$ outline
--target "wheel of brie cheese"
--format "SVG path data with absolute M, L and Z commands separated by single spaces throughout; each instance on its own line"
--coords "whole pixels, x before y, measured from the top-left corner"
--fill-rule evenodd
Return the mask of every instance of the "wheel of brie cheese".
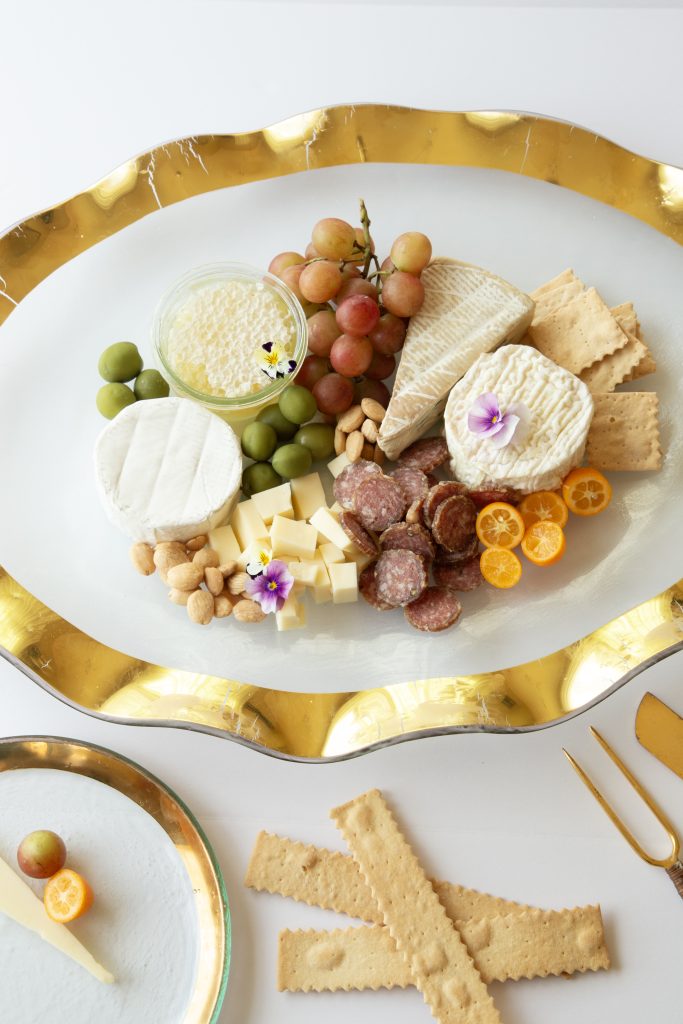
M 455 477 L 474 490 L 487 482 L 528 493 L 557 488 L 569 471 L 581 462 L 593 413 L 593 400 L 587 387 L 579 378 L 557 365 L 529 345 L 504 345 L 493 353 L 481 355 L 450 392 L 444 416 L 452 471 Z M 495 394 L 502 416 L 513 403 L 523 403 L 528 411 L 528 422 L 518 438 L 514 437 L 505 447 L 496 447 L 491 438 L 471 431 L 468 425 L 468 413 L 477 399 L 488 393 Z
M 226 520 L 237 501 L 240 490 L 242 463 L 240 444 L 233 430 L 225 421 L 188 399 L 171 397 L 161 399 L 138 401 L 124 409 L 100 434 L 95 447 L 96 480 L 101 499 L 110 521 L 135 541 L 157 542 L 189 539 L 214 528 Z

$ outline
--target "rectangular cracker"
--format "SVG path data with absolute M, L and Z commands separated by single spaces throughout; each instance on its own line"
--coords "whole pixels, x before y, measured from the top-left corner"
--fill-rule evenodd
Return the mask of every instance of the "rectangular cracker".
M 535 300 L 536 304 L 532 324 L 538 323 L 551 313 L 578 296 L 585 290 L 582 281 L 575 279 L 545 292 Z
M 612 308 L 610 311 L 623 331 L 627 334 L 628 340 L 625 346 L 591 366 L 580 374 L 580 378 L 588 387 L 592 393 L 609 392 L 629 378 L 630 374 L 636 369 L 646 355 L 648 350 L 636 334 L 638 323 L 632 303 L 625 303 L 620 306 Z
M 545 294 L 559 287 L 575 282 L 579 280 L 571 268 L 567 268 L 555 277 L 541 285 L 533 291 L 529 293 L 530 297 L 536 301 Z
M 625 382 L 639 379 L 652 373 L 656 372 L 657 366 L 655 359 L 643 339 L 639 323 L 636 329 L 636 335 L 638 339 L 645 347 L 645 354 L 636 368 L 625 378 Z
M 586 458 L 589 464 L 599 469 L 610 471 L 632 471 L 655 470 L 661 468 L 662 457 L 658 421 L 658 395 L 653 392 L 615 392 L 594 395 L 594 415 L 587 439 Z
M 589 288 L 529 328 L 529 334 L 538 351 L 577 376 L 594 363 L 627 345 L 628 338 L 615 319 L 595 288 Z
M 484 982 L 512 980 L 609 968 L 609 958 L 605 944 L 601 914 L 599 907 L 586 907 L 576 911 L 544 911 L 531 909 L 520 914 L 478 920 L 458 921 L 456 925 Z M 413 984 L 409 967 L 386 927 L 375 925 L 328 931 L 286 931 L 280 932 L 278 954 L 278 989 L 295 992 L 353 990 L 405 987 Z
M 415 855 L 400 831 L 380 791 L 372 790 L 331 811 L 331 816 L 342 833 L 384 917 L 384 922 L 402 955 L 409 965 L 413 981 L 439 1024 L 500 1024 L 500 1017 L 486 986 L 482 980 L 459 933 L 447 915 Z

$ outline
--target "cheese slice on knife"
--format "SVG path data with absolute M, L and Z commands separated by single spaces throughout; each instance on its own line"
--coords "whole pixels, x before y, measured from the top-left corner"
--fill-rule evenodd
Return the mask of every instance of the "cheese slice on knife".
M 0 911 L 21 925 L 35 933 L 42 939 L 69 957 L 103 983 L 111 983 L 115 980 L 112 974 L 99 964 L 88 951 L 65 926 L 54 921 L 48 916 L 43 903 L 30 888 L 5 861 L 0 858 Z
M 422 273 L 425 295 L 423 307 L 410 321 L 389 405 L 379 433 L 378 446 L 393 460 L 410 444 L 435 423 L 443 411 L 449 391 L 481 354 L 492 351 L 505 341 L 517 341 L 522 338 L 533 317 L 534 303 L 531 298 L 502 279 L 478 267 L 445 258 L 436 258 Z

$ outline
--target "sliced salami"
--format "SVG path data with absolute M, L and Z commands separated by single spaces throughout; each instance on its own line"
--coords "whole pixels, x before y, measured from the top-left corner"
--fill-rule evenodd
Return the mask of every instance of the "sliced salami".
M 425 590 L 428 580 L 426 565 L 423 559 L 413 551 L 402 549 L 384 551 L 376 563 L 376 579 L 377 595 L 380 600 L 394 606 L 402 606 L 414 601 Z
M 436 509 L 432 526 L 433 537 L 437 542 L 449 551 L 458 551 L 468 542 L 475 528 L 476 516 L 476 509 L 470 498 L 465 495 L 454 495 L 441 502 Z
M 389 474 L 392 479 L 394 479 L 401 489 L 408 505 L 427 496 L 429 488 L 427 476 L 420 470 L 408 466 L 404 467 L 399 467 Z
M 422 511 L 423 519 L 426 526 L 431 528 L 437 507 L 446 499 L 455 495 L 467 494 L 467 489 L 465 485 L 457 481 L 442 481 L 431 487 L 425 500 Z
M 360 522 L 357 516 L 352 512 L 344 510 L 340 514 L 339 519 L 339 523 L 349 539 L 353 541 L 358 548 L 363 552 L 371 556 L 376 556 L 379 552 L 377 541 L 365 528 Z
M 384 601 L 379 597 L 377 592 L 376 569 L 376 563 L 372 563 L 363 569 L 359 576 L 358 585 L 359 591 L 365 601 L 379 611 L 385 611 L 394 608 L 395 606 Z
M 479 541 L 477 536 L 473 533 L 461 548 L 453 551 L 449 551 L 437 544 L 435 559 L 437 563 L 448 565 L 458 565 L 469 560 L 479 553 Z
M 481 573 L 479 555 L 473 557 L 458 564 L 451 564 L 439 563 L 434 565 L 433 570 L 434 581 L 437 586 L 444 587 L 456 591 L 465 592 L 473 590 L 480 586 L 484 581 Z
M 333 490 L 335 499 L 345 510 L 353 510 L 353 495 L 360 482 L 370 476 L 382 476 L 382 470 L 376 463 L 361 459 L 345 467 L 334 481 Z
M 407 621 L 418 630 L 429 632 L 439 632 L 449 628 L 457 622 L 460 617 L 462 609 L 460 602 L 451 590 L 436 586 L 426 588 L 420 597 L 406 606 L 404 612 Z
M 411 524 L 403 522 L 394 524 L 386 529 L 379 538 L 381 550 L 392 550 L 396 549 L 413 551 L 431 562 L 435 556 L 435 545 L 428 530 L 418 524 Z
M 365 475 L 355 489 L 353 497 L 353 510 L 366 530 L 380 532 L 403 518 L 407 505 L 401 489 L 395 481 L 381 474 L 377 475 Z
M 516 491 L 510 488 L 497 488 L 492 485 L 489 487 L 485 487 L 467 492 L 478 510 L 493 502 L 505 502 L 510 504 L 517 505 L 521 501 L 522 495 Z
M 433 473 L 427 473 L 427 478 L 428 484 L 430 489 L 435 486 L 440 482 L 437 476 Z
M 402 452 L 398 460 L 398 466 L 403 467 L 408 467 L 422 470 L 425 474 L 430 472 L 434 469 L 448 460 L 449 453 L 445 437 L 427 437 L 416 441 Z

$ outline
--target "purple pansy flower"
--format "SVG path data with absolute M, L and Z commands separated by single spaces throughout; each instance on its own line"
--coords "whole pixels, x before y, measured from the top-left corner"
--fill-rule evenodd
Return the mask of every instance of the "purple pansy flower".
M 527 429 L 529 420 L 529 409 L 521 402 L 513 402 L 503 414 L 500 408 L 497 397 L 494 393 L 484 393 L 477 398 L 469 410 L 467 419 L 469 431 L 483 438 L 489 438 L 494 448 L 502 448 L 513 440 L 522 441 Z
M 294 580 L 284 563 L 278 560 L 273 560 L 265 568 L 261 574 L 249 580 L 246 586 L 246 592 L 254 600 L 259 603 L 265 613 L 277 612 L 281 609 L 290 593 Z

